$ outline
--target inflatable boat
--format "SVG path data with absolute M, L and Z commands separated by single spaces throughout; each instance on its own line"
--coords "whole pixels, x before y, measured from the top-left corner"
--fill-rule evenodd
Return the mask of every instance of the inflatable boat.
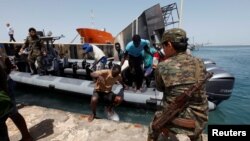
M 68 92 L 78 93 L 76 94 L 91 96 L 93 92 L 94 86 L 94 82 L 88 78 L 88 72 L 86 68 L 85 69 L 86 64 L 92 64 L 94 60 L 72 59 L 62 59 L 56 61 L 57 66 L 53 65 L 49 70 L 57 70 L 57 73 L 51 73 L 47 75 L 39 76 L 41 75 L 32 75 L 28 72 L 13 71 L 10 76 L 15 81 L 19 83 L 41 87 Z M 203 59 L 205 65 L 208 72 L 213 72 L 213 76 L 206 84 L 206 91 L 208 96 L 209 104 L 209 109 L 212 110 L 216 108 L 221 102 L 229 98 L 230 98 L 233 88 L 235 79 L 233 75 L 224 70 L 220 67 L 218 67 L 214 61 L 207 59 Z M 161 102 L 163 95 L 163 93 L 156 90 L 155 85 L 153 80 L 148 88 L 143 84 L 143 92 L 135 92 L 131 89 L 125 90 L 123 94 L 124 102 L 139 105 L 154 107 L 160 106 L 163 103 Z M 121 94 L 120 91 L 122 87 L 119 85 L 115 85 L 112 90 L 117 94 Z M 109 63 L 115 63 L 119 64 L 120 62 L 112 61 Z M 18 70 L 24 70 L 23 68 Z

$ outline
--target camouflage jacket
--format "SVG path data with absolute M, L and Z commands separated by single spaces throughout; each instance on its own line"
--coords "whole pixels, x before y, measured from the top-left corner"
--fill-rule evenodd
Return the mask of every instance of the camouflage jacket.
M 44 45 L 42 40 L 37 36 L 38 37 L 33 38 L 29 36 L 28 36 L 25 41 L 25 42 L 22 47 L 24 50 L 24 48 L 28 48 L 28 50 L 38 50 L 44 52 L 42 51 L 46 51 L 46 49 Z
M 168 104 L 172 102 L 177 96 L 181 94 L 186 90 L 190 88 L 193 84 L 204 79 L 206 72 L 205 67 L 203 61 L 199 59 L 185 53 L 178 53 L 177 55 L 173 56 L 166 60 L 158 64 L 156 69 L 155 76 L 156 86 L 158 90 L 163 92 L 164 94 L 163 98 L 164 108 L 167 108 Z M 205 85 L 203 85 L 201 89 L 194 93 L 189 101 L 186 109 L 180 113 L 177 117 L 181 118 L 190 119 L 196 120 L 196 132 L 203 130 L 208 119 L 208 103 L 206 94 L 205 89 Z M 179 127 L 171 126 L 170 129 L 177 133 L 192 134 L 196 134 L 192 131 L 190 131 L 183 129 L 183 130 Z

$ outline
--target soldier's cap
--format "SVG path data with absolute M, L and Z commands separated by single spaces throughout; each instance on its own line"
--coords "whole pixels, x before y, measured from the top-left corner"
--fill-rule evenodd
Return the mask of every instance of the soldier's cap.
M 184 29 L 178 28 L 171 28 L 173 29 L 166 30 L 163 35 L 161 41 L 161 43 L 163 43 L 167 41 L 171 42 L 175 42 L 179 43 L 177 42 L 182 42 L 182 40 L 187 38 L 186 35 L 186 31 L 182 30 Z

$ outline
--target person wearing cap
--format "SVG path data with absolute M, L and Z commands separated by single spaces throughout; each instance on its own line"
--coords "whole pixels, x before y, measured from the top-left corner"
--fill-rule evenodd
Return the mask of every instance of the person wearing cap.
M 87 56 L 87 54 L 88 54 L 93 57 L 94 57 L 94 61 L 95 60 L 90 69 L 96 70 L 96 65 L 99 63 L 100 63 L 100 68 L 97 68 L 98 70 L 100 69 L 104 69 L 107 62 L 107 58 L 104 53 L 100 48 L 93 44 L 85 43 L 82 45 L 83 53 L 83 54 L 86 60 Z
M 140 91 L 142 91 L 143 75 L 143 66 L 142 68 L 143 62 L 142 51 L 143 51 L 145 46 L 150 43 L 148 42 L 150 41 L 143 39 L 141 39 L 140 35 L 137 35 L 137 34 L 132 37 L 132 41 L 131 41 L 126 45 L 125 52 L 124 56 L 121 62 L 121 66 L 122 66 L 127 58 L 128 58 L 129 68 L 124 70 L 130 71 L 128 72 L 134 77 L 124 78 L 125 82 L 127 78 L 128 79 L 127 82 L 131 82 L 131 79 L 136 84 L 135 88 L 135 92 L 139 90 Z M 132 85 L 127 83 L 126 85 Z
M 6 23 L 6 25 L 10 39 L 10 42 L 14 41 L 15 43 L 16 41 L 14 38 L 14 31 L 13 27 L 10 26 L 10 23 Z
M 168 110 L 169 103 L 173 103 L 176 97 L 182 94 L 192 86 L 205 78 L 206 72 L 205 66 L 202 60 L 194 57 L 186 53 L 188 43 L 188 39 L 186 33 L 183 29 L 178 28 L 174 28 L 165 31 L 162 38 L 161 42 L 163 50 L 167 59 L 159 63 L 156 68 L 155 73 L 155 81 L 157 90 L 163 92 L 163 105 L 161 109 L 155 113 L 154 119 L 159 117 L 162 114 L 163 110 Z M 204 130 L 208 120 L 208 103 L 205 88 L 205 84 L 203 84 L 201 88 L 197 91 L 193 93 L 191 98 L 188 102 L 184 110 L 177 114 L 175 116 L 170 122 L 164 125 L 164 129 L 168 130 L 168 135 L 164 135 L 160 133 L 155 131 L 151 126 L 154 120 L 150 123 L 149 128 L 148 141 L 156 140 L 159 138 L 163 138 L 167 139 L 172 137 L 167 136 L 171 133 L 174 135 L 179 134 L 185 134 L 193 141 L 201 141 L 201 134 Z M 186 127 L 191 124 L 192 126 Z M 177 121 L 183 121 L 181 122 L 175 122 Z
M 37 34 L 37 32 L 35 28 L 32 27 L 28 29 L 29 35 L 26 39 L 21 49 L 20 50 L 20 54 L 24 54 L 23 53 L 25 50 L 28 51 L 28 61 L 31 71 L 31 75 L 37 74 L 38 73 L 40 75 L 45 75 L 45 68 L 42 58 L 47 55 L 47 50 L 42 41 Z M 36 69 L 35 62 L 37 62 L 38 66 Z

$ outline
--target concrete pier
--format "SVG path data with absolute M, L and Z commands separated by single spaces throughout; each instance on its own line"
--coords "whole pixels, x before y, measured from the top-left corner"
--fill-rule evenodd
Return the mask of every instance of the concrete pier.
M 30 132 L 34 140 L 45 141 L 146 141 L 147 139 L 148 127 L 140 124 L 136 124 L 121 122 L 112 121 L 104 119 L 96 119 L 92 122 L 88 122 L 87 115 L 72 113 L 54 109 L 50 109 L 36 106 L 26 106 L 18 111 L 23 115 L 25 119 Z M 8 119 L 7 123 L 10 139 L 12 141 L 17 141 L 21 139 L 21 136 L 19 131 L 10 119 Z M 185 137 L 181 136 L 182 140 L 188 141 L 190 139 L 185 139 Z M 205 137 L 204 141 L 208 140 L 207 139 L 206 135 L 203 136 Z

